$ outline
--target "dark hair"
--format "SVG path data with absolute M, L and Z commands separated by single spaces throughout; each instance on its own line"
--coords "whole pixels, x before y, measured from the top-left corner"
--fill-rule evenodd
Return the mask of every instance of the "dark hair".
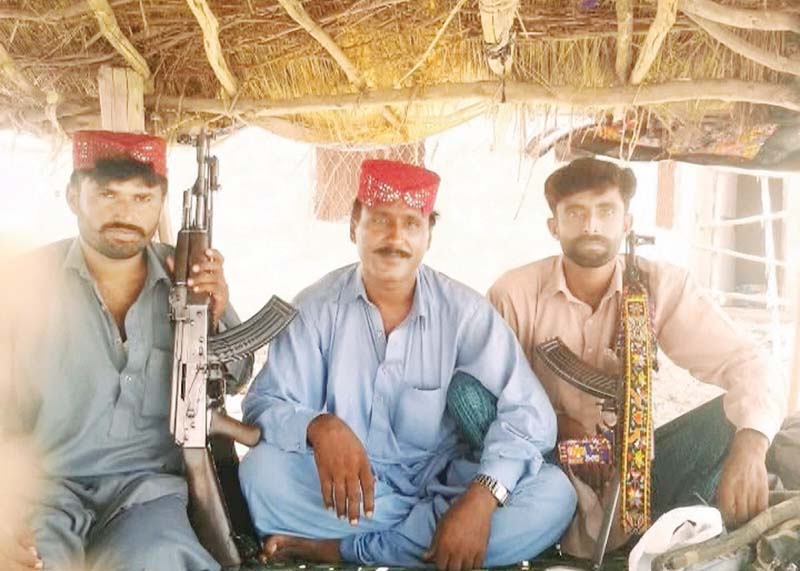
M 350 221 L 351 229 L 354 228 L 360 219 L 363 204 L 357 196 L 354 200 L 351 212 L 351 217 Z M 439 217 L 439 213 L 434 210 L 428 214 L 429 229 L 432 230 L 436 223 Z
M 621 168 L 614 163 L 593 158 L 578 158 L 552 173 L 545 182 L 545 196 L 551 211 L 555 214 L 557 204 L 562 199 L 573 194 L 589 190 L 602 192 L 611 188 L 619 189 L 626 211 L 636 190 L 636 180 L 633 171 L 628 168 Z
M 91 178 L 101 186 L 111 181 L 124 181 L 139 179 L 148 187 L 160 186 L 163 194 L 167 189 L 167 179 L 154 171 L 151 163 L 143 163 L 130 158 L 113 158 L 97 160 L 93 169 L 83 169 L 73 171 L 69 184 L 78 187 L 81 181 L 85 177 Z

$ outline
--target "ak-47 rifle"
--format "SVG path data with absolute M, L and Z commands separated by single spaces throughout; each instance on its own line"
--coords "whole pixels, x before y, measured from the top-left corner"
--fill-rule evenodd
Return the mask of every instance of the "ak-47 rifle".
M 194 185 L 183 193 L 182 227 L 178 234 L 175 255 L 174 283 L 169 296 L 170 315 L 174 328 L 174 349 L 169 426 L 176 443 L 182 447 L 190 496 L 189 517 L 201 543 L 223 567 L 238 567 L 242 561 L 231 519 L 211 452 L 212 440 L 223 440 L 227 445 L 224 461 L 232 464 L 234 471 L 237 465 L 232 449 L 233 440 L 253 447 L 260 440 L 260 430 L 225 415 L 224 401 L 227 373 L 226 364 L 247 357 L 269 342 L 287 326 L 296 313 L 293 307 L 275 296 L 254 316 L 242 324 L 215 335 L 211 319 L 208 294 L 194 292 L 187 284 L 192 266 L 200 261 L 211 244 L 214 193 L 218 190 L 218 159 L 210 154 L 210 142 L 213 137 L 202 130 L 198 135 L 179 138 L 179 142 L 193 144 L 197 151 L 198 174 Z
M 567 347 L 560 338 L 556 337 L 539 344 L 535 350 L 537 355 L 548 368 L 560 378 L 584 392 L 601 399 L 603 411 L 614 413 L 617 420 L 615 427 L 602 436 L 561 443 L 559 448 L 562 463 L 570 464 L 570 451 L 575 450 L 580 457 L 574 460 L 578 463 L 600 462 L 605 464 L 610 460 L 615 467 L 610 485 L 612 494 L 604 508 L 604 515 L 592 558 L 592 570 L 601 570 L 615 516 L 624 498 L 621 486 L 628 473 L 622 469 L 629 460 L 630 451 L 626 431 L 632 409 L 629 404 L 631 387 L 624 374 L 620 377 L 611 376 L 585 362 Z M 639 236 L 630 231 L 626 241 L 626 260 L 623 281 L 623 304 L 630 300 L 639 304 L 639 318 L 646 335 L 650 335 L 650 319 L 647 298 L 647 277 L 640 269 L 635 253 L 637 245 L 654 244 L 655 238 L 650 236 Z M 649 387 L 648 382 L 646 398 L 636 398 L 636 402 L 646 400 L 645 410 L 636 411 L 646 424 L 642 432 L 647 434 L 646 439 L 651 440 L 651 417 Z M 648 524 L 649 510 L 649 496 L 643 499 L 648 503 L 643 516 L 630 528 L 641 533 Z M 656 369 L 654 348 L 649 341 L 646 349 L 651 352 L 644 361 L 647 368 Z M 650 480 L 649 468 L 645 468 L 643 479 Z M 643 448 L 649 453 L 652 449 L 649 443 Z M 642 483 L 649 491 L 649 480 Z M 628 307 L 622 314 L 627 317 Z M 628 326 L 621 324 L 623 330 Z

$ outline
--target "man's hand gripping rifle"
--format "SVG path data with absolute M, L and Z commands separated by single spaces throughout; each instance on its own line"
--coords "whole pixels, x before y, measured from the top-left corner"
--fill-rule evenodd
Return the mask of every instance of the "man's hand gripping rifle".
M 184 191 L 182 225 L 178 235 L 175 256 L 174 282 L 170 295 L 170 316 L 174 326 L 174 347 L 169 426 L 176 443 L 182 447 L 190 491 L 190 517 L 201 542 L 224 567 L 238 566 L 241 561 L 225 500 L 209 447 L 211 437 L 223 437 L 253 447 L 260 439 L 260 430 L 226 416 L 224 408 L 225 387 L 228 376 L 226 364 L 249 357 L 283 330 L 295 315 L 294 307 L 274 296 L 258 313 L 244 323 L 215 335 L 208 294 L 194 292 L 187 284 L 192 266 L 204 257 L 211 244 L 214 193 L 218 190 L 218 159 L 210 154 L 210 136 L 202 130 L 199 135 L 182 137 L 179 142 L 193 144 L 197 151 L 198 174 L 193 187 Z

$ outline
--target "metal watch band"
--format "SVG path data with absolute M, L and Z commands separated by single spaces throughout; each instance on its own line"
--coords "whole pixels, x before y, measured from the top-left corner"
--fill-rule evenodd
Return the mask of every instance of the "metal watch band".
M 485 474 L 480 473 L 475 476 L 473 481 L 486 488 L 490 492 L 497 502 L 500 507 L 505 506 L 508 500 L 509 494 L 508 490 L 498 481 L 494 478 Z

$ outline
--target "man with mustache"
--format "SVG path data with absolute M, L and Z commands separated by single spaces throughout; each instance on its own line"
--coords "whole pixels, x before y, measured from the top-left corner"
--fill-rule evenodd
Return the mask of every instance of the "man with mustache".
M 299 294 L 295 302 L 299 314 L 270 348 L 268 363 L 255 380 L 244 402 L 245 420 L 262 428 L 263 441 L 243 459 L 240 476 L 243 490 L 263 544 L 263 557 L 270 562 L 296 558 L 331 563 L 412 566 L 434 564 L 440 569 L 458 570 L 510 564 L 532 557 L 555 542 L 570 521 L 575 503 L 573 488 L 560 470 L 542 459 L 555 442 L 555 417 L 545 394 L 506 323 L 478 293 L 422 264 L 437 214 L 432 210 L 440 179 L 435 173 L 412 165 L 390 161 L 364 161 L 350 223 L 350 237 L 357 247 L 360 262 L 334 271 Z M 498 399 L 498 419 L 490 426 L 480 454 L 471 457 L 458 438 L 453 418 L 444 413 L 453 374 L 475 378 Z
M 44 569 L 58 571 L 73 569 L 105 571 L 216 570 L 219 566 L 199 542 L 187 519 L 187 485 L 182 473 L 182 459 L 168 428 L 173 337 L 168 311 L 170 248 L 153 242 L 167 191 L 166 141 L 152 136 L 84 130 L 73 135 L 73 171 L 65 198 L 77 219 L 80 236 L 46 246 L 22 258 L 11 273 L 22 287 L 8 293 L 13 302 L 4 313 L 2 346 L 10 349 L 2 363 L 4 388 L 0 405 L 0 428 L 5 439 L 27 436 L 40 455 L 41 493 L 31 510 L 15 540 L 0 544 L 0 566 L 3 570 Z M 189 286 L 210 296 L 214 321 L 232 325 L 239 322 L 229 306 L 222 256 L 213 249 L 194 266 Z
M 676 506 L 715 502 L 730 525 L 742 524 L 767 507 L 768 491 L 765 457 L 769 443 L 779 429 L 785 413 L 784 389 L 769 372 L 767 361 L 753 342 L 741 334 L 682 268 L 641 258 L 639 262 L 652 303 L 653 331 L 659 347 L 672 361 L 700 380 L 725 388 L 726 394 L 656 430 L 652 488 L 653 518 Z M 534 262 L 507 272 L 489 289 L 488 298 L 514 330 L 532 366 L 543 383 L 557 413 L 559 440 L 593 438 L 615 421 L 601 411 L 600 400 L 556 377 L 535 354 L 536 345 L 557 336 L 586 363 L 616 376 L 622 371 L 618 358 L 618 329 L 625 259 L 618 255 L 623 238 L 631 231 L 632 218 L 628 208 L 637 183 L 632 171 L 594 158 L 580 158 L 554 172 L 545 182 L 545 195 L 553 215 L 547 222 L 552 236 L 560 242 L 563 254 Z M 572 476 L 578 491 L 579 506 L 576 519 L 561 545 L 577 556 L 590 556 L 592 547 L 590 528 L 595 532 L 603 515 L 588 482 L 598 491 L 608 493 L 607 474 L 577 468 Z M 611 545 L 623 543 L 625 536 L 616 528 Z

